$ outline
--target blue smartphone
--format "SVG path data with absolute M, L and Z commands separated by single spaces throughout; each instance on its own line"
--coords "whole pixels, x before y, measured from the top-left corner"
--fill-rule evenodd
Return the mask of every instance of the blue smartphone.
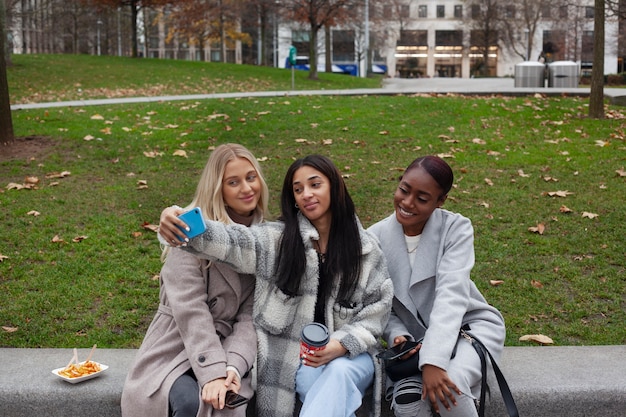
M 206 224 L 204 219 L 200 208 L 196 207 L 180 215 L 179 218 L 186 223 L 190 230 L 188 231 L 181 228 L 188 238 L 192 238 L 202 233 L 206 230 Z

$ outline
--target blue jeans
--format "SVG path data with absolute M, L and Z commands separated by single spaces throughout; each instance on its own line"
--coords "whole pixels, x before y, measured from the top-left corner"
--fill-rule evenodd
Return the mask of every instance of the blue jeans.
M 303 404 L 299 417 L 354 417 L 356 410 L 361 406 L 363 396 L 368 387 L 372 384 L 374 376 L 374 364 L 369 354 L 363 353 L 352 359 L 346 356 L 334 359 L 326 365 L 316 368 L 304 365 L 300 365 L 296 375 L 296 391 Z

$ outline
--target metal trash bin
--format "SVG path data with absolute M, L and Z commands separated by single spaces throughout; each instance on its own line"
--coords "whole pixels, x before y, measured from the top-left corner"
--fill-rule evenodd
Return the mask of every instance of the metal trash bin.
M 556 61 L 548 65 L 548 86 L 558 88 L 577 88 L 579 84 L 579 67 L 577 63 L 570 61 Z
M 541 88 L 545 87 L 545 65 L 539 62 L 533 61 L 526 61 L 515 65 L 515 70 L 514 87 L 522 87 Z

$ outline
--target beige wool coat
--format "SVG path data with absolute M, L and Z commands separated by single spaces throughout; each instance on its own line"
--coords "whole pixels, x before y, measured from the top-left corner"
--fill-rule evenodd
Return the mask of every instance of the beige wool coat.
M 122 416 L 127 417 L 167 417 L 169 412 L 169 392 L 173 383 L 179 376 L 192 369 L 199 382 L 198 396 L 203 385 L 212 380 L 226 376 L 226 365 L 235 366 L 242 377 L 241 395 L 251 398 L 253 394 L 249 372 L 255 360 L 257 341 L 252 319 L 255 280 L 253 276 L 237 273 L 224 264 L 213 262 L 210 267 L 208 261 L 200 259 L 180 249 L 172 248 L 162 268 L 160 278 L 160 304 L 126 379 L 121 401 Z M 202 402 L 198 416 L 245 416 L 245 406 L 232 410 L 213 410 L 211 406 Z

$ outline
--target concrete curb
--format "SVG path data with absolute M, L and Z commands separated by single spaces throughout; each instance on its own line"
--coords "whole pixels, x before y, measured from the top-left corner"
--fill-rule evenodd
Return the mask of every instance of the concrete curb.
M 522 417 L 624 417 L 626 410 L 626 345 L 609 346 L 523 347 L 506 347 L 500 365 L 512 392 Z M 30 417 L 38 415 L 49 417 L 121 417 L 119 404 L 124 381 L 136 353 L 135 349 L 97 349 L 92 359 L 108 365 L 109 369 L 97 378 L 76 384 L 65 382 L 51 373 L 52 369 L 65 366 L 72 356 L 72 349 L 32 349 L 2 348 L 0 356 L 0 403 L 3 416 L 20 417 Z M 491 395 L 486 408 L 488 417 L 507 416 L 493 373 L 490 371 L 489 381 Z M 389 403 L 383 402 L 382 417 L 392 417 L 393 413 L 389 409 Z M 84 359 L 89 353 L 89 349 L 79 349 L 79 358 Z

